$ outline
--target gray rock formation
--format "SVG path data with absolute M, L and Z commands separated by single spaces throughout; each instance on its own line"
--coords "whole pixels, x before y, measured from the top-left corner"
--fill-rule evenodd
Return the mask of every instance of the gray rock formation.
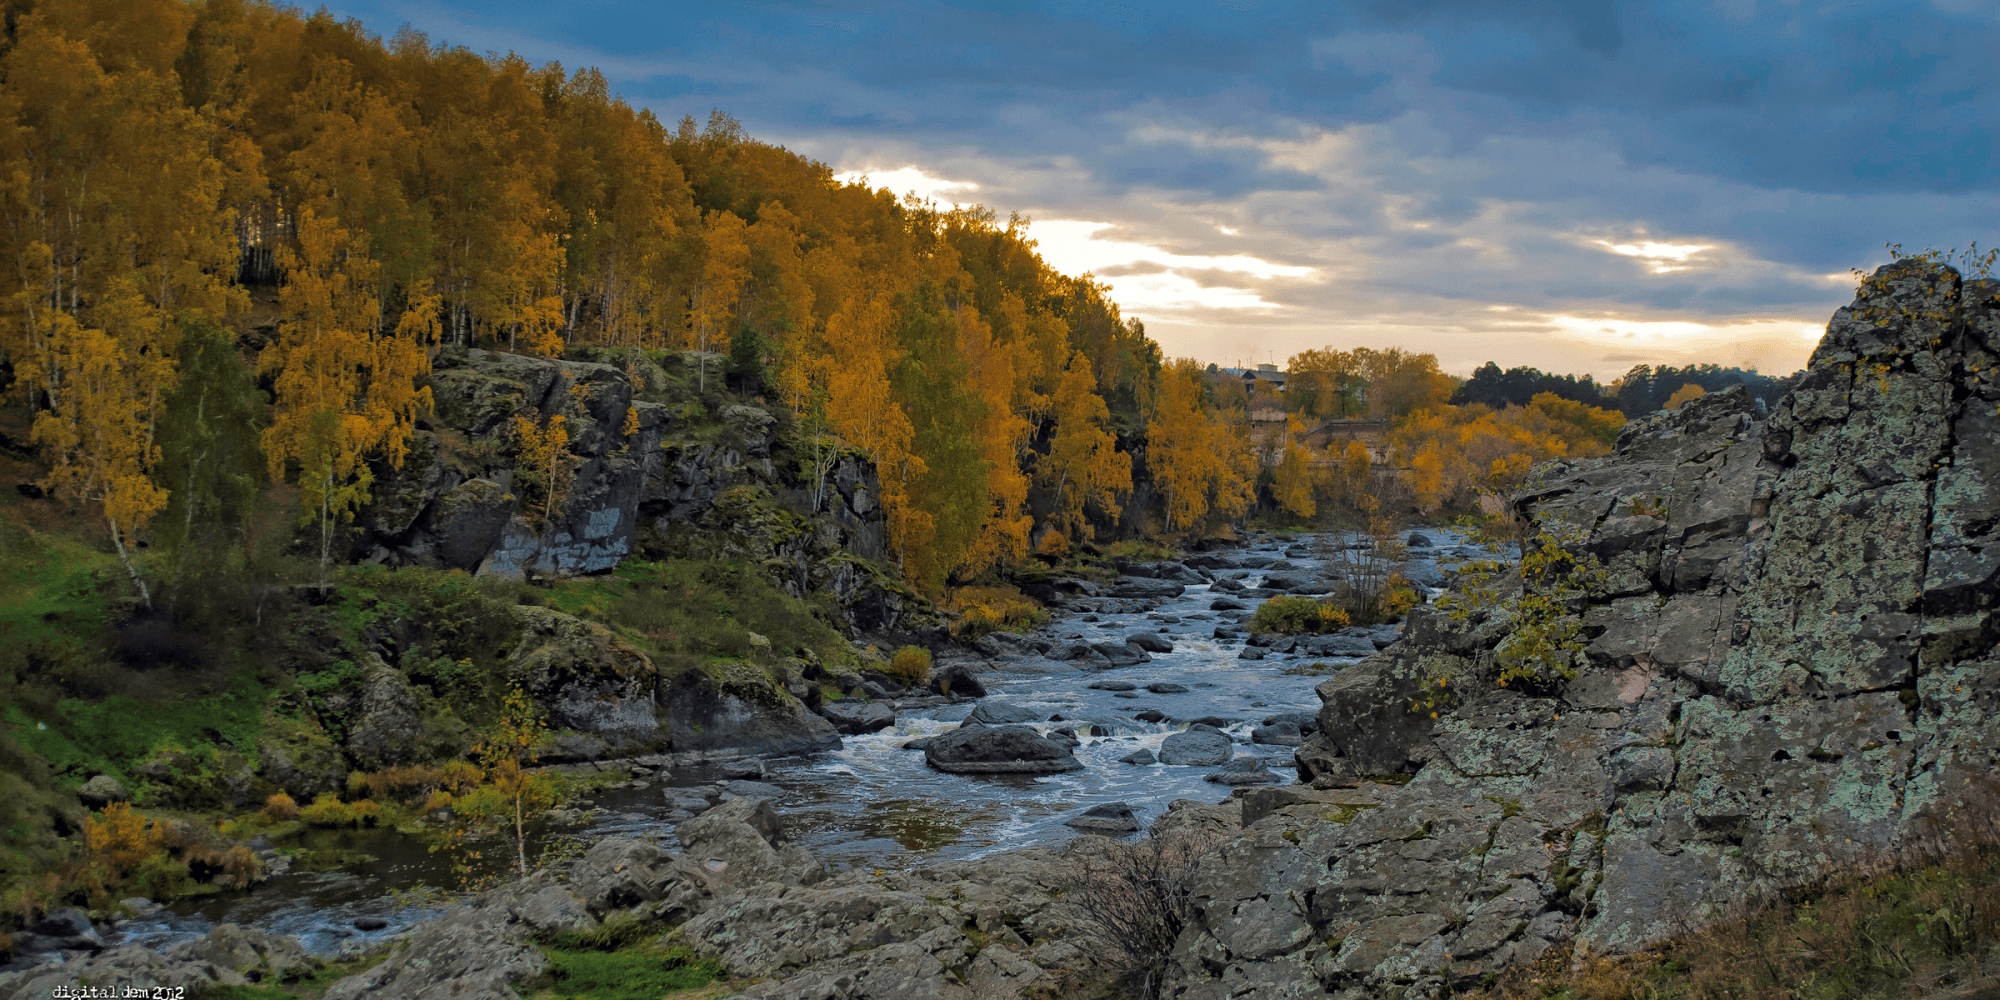
M 818 712 L 842 735 L 856 735 L 870 733 L 891 727 L 895 724 L 896 716 L 894 709 L 880 702 L 871 702 L 858 699 L 839 699 L 819 705 Z
M 1088 832 L 1118 835 L 1136 832 L 1141 828 L 1138 820 L 1131 807 L 1123 802 L 1102 803 L 1086 809 L 1064 823 L 1070 827 Z
M 119 991 L 168 985 L 185 988 L 190 995 L 224 986 L 246 986 L 256 980 L 273 981 L 287 973 L 311 968 L 315 964 L 294 939 L 225 923 L 199 938 L 159 949 L 134 944 L 103 951 L 101 942 L 87 954 L 61 963 L 41 966 L 0 982 L 0 1000 L 38 1000 L 57 995 L 57 988 L 72 989 L 81 984 Z
M 677 395 L 656 360 L 631 351 L 605 353 L 605 362 L 542 359 L 498 352 L 449 348 L 439 354 L 430 379 L 435 413 L 417 432 L 402 468 L 378 468 L 373 500 L 361 516 L 354 554 L 364 561 L 462 569 L 486 574 L 560 577 L 607 571 L 643 549 L 655 554 L 735 558 L 767 567 L 778 584 L 795 595 L 832 594 L 857 630 L 878 631 L 896 627 L 904 599 L 872 566 L 885 555 L 885 523 L 873 468 L 859 453 L 839 455 L 823 483 L 807 482 L 792 459 L 783 421 L 765 409 L 737 402 L 708 413 L 701 401 Z M 545 524 L 516 488 L 514 417 L 540 422 L 562 415 L 575 467 L 567 505 Z
M 949 773 L 970 774 L 1049 774 L 1080 770 L 1083 765 L 1074 758 L 1068 745 L 1044 737 L 1029 727 L 1017 725 L 987 726 L 969 724 L 939 736 L 925 748 L 926 761 L 930 766 Z
M 521 605 L 512 609 L 521 637 L 507 664 L 508 673 L 547 711 L 550 725 L 593 735 L 604 742 L 608 751 L 629 754 L 644 752 L 663 742 L 654 697 L 657 670 L 645 655 L 605 627 L 549 608 Z
M 1751 399 L 1733 389 L 1627 425 L 1612 457 L 1542 469 L 1515 501 L 1520 512 L 1601 562 L 1602 576 L 1571 609 L 1580 624 L 1575 677 L 1563 683 L 1499 686 L 1496 651 L 1517 629 L 1505 603 L 1457 615 L 1430 608 L 1413 615 L 1406 639 L 1321 685 L 1320 730 L 1296 752 L 1300 773 L 1320 789 L 1253 791 L 1242 832 L 1202 865 L 1201 930 L 1183 937 L 1172 996 L 1438 996 L 1566 942 L 1603 954 L 1634 950 L 1764 893 L 1892 854 L 1911 840 L 1950 832 L 1954 812 L 2000 764 L 2000 655 L 1993 650 L 2000 542 L 2000 286 L 1905 262 L 1879 270 L 1853 305 L 1837 312 L 1801 384 L 1760 419 Z
M 1162 743 L 1158 753 L 1159 763 L 1171 765 L 1212 766 L 1227 762 L 1233 754 L 1232 742 L 1228 737 L 1212 728 L 1205 727 L 1200 729 L 1191 729 L 1169 735 Z

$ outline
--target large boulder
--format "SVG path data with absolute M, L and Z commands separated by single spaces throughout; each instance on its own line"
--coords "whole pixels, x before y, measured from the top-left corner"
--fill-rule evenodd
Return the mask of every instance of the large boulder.
M 201 937 L 160 948 L 134 944 L 106 950 L 99 940 L 83 954 L 59 963 L 34 966 L 12 977 L 0 977 L 0 1000 L 32 1000 L 65 995 L 81 983 L 113 989 L 149 987 L 167 984 L 187 989 L 190 995 L 226 987 L 250 986 L 253 977 L 270 980 L 311 969 L 316 963 L 294 939 L 232 924 L 221 924 Z M 58 919 L 74 923 L 62 910 Z M 85 918 L 81 927 L 91 926 Z
M 895 710 L 883 702 L 873 702 L 855 698 L 845 698 L 822 703 L 817 710 L 842 735 L 856 735 L 874 732 L 894 726 L 896 719 Z
M 570 890 L 589 914 L 601 918 L 620 912 L 641 912 L 651 918 L 674 924 L 694 914 L 710 896 L 709 882 L 698 861 L 676 859 L 651 842 L 621 836 L 601 840 L 573 865 L 569 875 Z
M 416 707 L 421 703 L 404 673 L 386 666 L 378 657 L 369 654 L 362 677 L 359 710 L 349 724 L 345 749 L 347 756 L 362 770 L 381 770 L 418 759 L 423 750 L 424 723 Z
M 497 1000 L 519 996 L 512 987 L 545 971 L 548 960 L 529 940 L 534 929 L 519 922 L 500 905 L 462 906 L 420 926 L 385 961 L 365 971 L 337 981 L 324 994 L 325 1000 L 457 1000 L 464 998 L 489 998 Z
M 78 798 L 85 805 L 91 808 L 101 808 L 112 803 L 130 801 L 132 795 L 111 775 L 99 774 L 86 781 L 78 790 Z
M 768 801 L 758 798 L 732 798 L 679 825 L 676 832 L 685 850 L 685 857 L 707 874 L 714 885 L 736 887 L 761 881 L 793 885 L 813 884 L 825 877 L 824 867 L 801 847 L 782 844 L 782 825 Z
M 689 669 L 657 686 L 655 696 L 675 751 L 735 750 L 769 757 L 839 748 L 842 737 L 833 724 L 810 710 L 756 666 L 746 663 L 721 663 L 710 669 Z
M 1014 703 L 988 701 L 976 706 L 968 715 L 966 721 L 986 725 L 1005 725 L 1041 721 L 1047 717 L 1047 712 Z
M 987 690 L 974 671 L 963 664 L 949 664 L 932 672 L 928 682 L 939 694 L 964 698 L 984 698 L 987 694 Z
M 986 726 L 968 725 L 941 735 L 925 748 L 926 763 L 939 770 L 961 774 L 1048 774 L 1081 770 L 1083 765 L 1073 757 L 1067 745 L 1044 737 L 1029 727 L 1017 725 Z
M 1111 643 L 1102 643 L 1092 644 L 1091 648 L 1111 667 L 1127 667 L 1149 662 L 1151 658 L 1147 651 L 1134 644 L 1128 642 L 1115 644 Z
M 1124 598 L 1163 599 L 1181 596 L 1185 591 L 1185 585 L 1178 582 L 1147 577 L 1122 576 L 1115 581 L 1109 592 L 1110 596 Z
M 1211 766 L 1226 763 L 1233 756 L 1233 745 L 1228 736 L 1211 728 L 1204 727 L 1199 729 L 1194 728 L 1169 735 L 1163 742 L 1158 752 L 1159 762 L 1163 764 L 1189 766 Z
M 1141 826 L 1132 808 L 1124 802 L 1112 802 L 1089 807 L 1073 817 L 1065 821 L 1065 825 L 1088 832 L 1116 835 L 1138 832 Z
M 507 663 L 507 672 L 547 711 L 551 726 L 594 735 L 613 753 L 635 753 L 662 742 L 654 694 L 657 672 L 649 658 L 604 626 L 545 607 L 520 604 L 512 609 L 521 636 Z

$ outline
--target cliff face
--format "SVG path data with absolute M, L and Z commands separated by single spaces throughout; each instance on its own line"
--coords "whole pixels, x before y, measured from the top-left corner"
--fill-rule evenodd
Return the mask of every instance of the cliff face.
M 1274 809 L 1207 861 L 1199 880 L 1203 919 L 1177 949 L 1182 997 L 1427 995 L 1468 984 L 1566 941 L 1597 952 L 1625 952 L 1712 918 L 1738 902 L 1949 833 L 1957 810 L 1991 792 L 2000 756 L 2000 624 L 1994 617 L 2000 564 L 2000 284 L 1909 261 L 1879 270 L 1853 304 L 1837 312 L 1800 386 L 1768 410 L 1736 390 L 1629 424 L 1612 457 L 1545 469 L 1516 500 L 1517 511 L 1598 557 L 1603 576 L 1575 606 L 1584 643 L 1580 674 L 1556 690 L 1529 692 L 1499 686 L 1495 649 L 1516 627 L 1503 605 L 1456 617 L 1432 608 L 1413 616 L 1408 639 L 1321 685 L 1320 733 L 1297 753 L 1302 776 L 1317 787 L 1262 793 Z
M 885 526 L 873 464 L 854 452 L 834 460 L 821 490 L 807 482 L 776 415 L 750 400 L 692 390 L 689 372 L 670 373 L 636 351 L 610 356 L 612 363 L 552 360 L 478 350 L 449 350 L 440 355 L 431 378 L 436 413 L 416 435 L 403 468 L 382 471 L 353 553 L 359 561 L 456 569 L 507 576 L 567 577 L 608 571 L 630 556 L 729 557 L 760 563 L 793 596 L 830 592 L 848 611 L 852 626 L 870 631 L 894 628 L 901 601 L 868 564 L 885 556 Z M 543 426 L 552 416 L 564 417 L 573 472 L 566 503 L 544 523 L 525 486 L 512 420 L 520 416 Z

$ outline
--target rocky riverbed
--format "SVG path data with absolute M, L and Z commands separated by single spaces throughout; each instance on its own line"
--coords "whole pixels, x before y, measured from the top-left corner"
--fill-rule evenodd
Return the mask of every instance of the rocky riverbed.
M 1770 406 L 1733 389 L 1627 425 L 1611 457 L 1540 468 L 1512 502 L 1529 527 L 1587 571 L 1572 590 L 1531 606 L 1505 581 L 1450 610 L 1417 608 L 1400 638 L 1357 632 L 1289 648 L 1251 646 L 1231 633 L 1256 598 L 1320 585 L 1277 564 L 1312 557 L 1265 542 L 1206 565 L 1132 566 L 1114 583 L 1050 589 L 1065 614 L 1048 636 L 982 643 L 984 700 L 912 699 L 889 714 L 822 705 L 858 730 L 842 753 L 675 793 L 678 824 L 635 807 L 573 867 L 479 897 L 419 926 L 387 962 L 337 985 L 328 997 L 501 996 L 543 967 L 534 936 L 630 915 L 679 928 L 680 939 L 753 984 L 749 997 L 967 999 L 1060 988 L 1092 960 L 1087 916 L 1064 895 L 1115 840 L 1066 834 L 1066 819 L 1112 834 L 1150 822 L 1154 835 L 1201 831 L 1216 841 L 1185 877 L 1192 915 L 1164 958 L 1166 995 L 1194 1000 L 1445 996 L 1557 949 L 1628 953 L 1790 886 L 1944 845 L 1993 817 L 2000 773 L 2000 529 L 2000 284 L 1909 259 L 1879 271 L 1834 319 L 1797 389 Z M 0 987 L 0 1000 L 40 995 L 63 977 L 233 976 L 291 959 L 288 946 L 221 927 L 166 954 L 119 948 Z M 914 782 L 959 813 L 910 845 L 864 824 Z M 908 744 L 983 713 L 980 745 Z M 1317 710 L 1292 749 L 1285 723 L 1311 683 Z M 1008 764 L 1037 775 L 941 772 L 931 764 Z M 1261 783 L 1287 750 L 1303 783 Z M 1544 672 L 1518 673 L 1524 642 L 1545 653 Z M 831 870 L 804 845 L 860 866 Z M 1125 763 L 1149 753 L 1201 764 Z
M 769 802 L 786 830 L 786 843 L 808 852 L 829 871 L 896 871 L 951 862 L 978 863 L 1027 846 L 1056 848 L 1085 833 L 1127 834 L 1148 827 L 1177 802 L 1218 802 L 1242 790 L 1293 781 L 1293 751 L 1316 728 L 1314 686 L 1331 673 L 1398 640 L 1396 623 L 1298 639 L 1251 636 L 1243 625 L 1258 604 L 1274 594 L 1324 592 L 1334 547 L 1369 544 L 1362 537 L 1258 537 L 1242 545 L 1195 555 L 1186 562 L 1134 563 L 1108 582 L 1062 581 L 1049 592 L 1053 623 L 1032 635 L 997 634 L 941 656 L 934 673 L 958 679 L 958 697 L 912 690 L 877 698 L 862 713 L 840 704 L 822 706 L 823 714 L 850 729 L 836 750 L 800 756 L 759 758 L 718 753 L 658 755 L 569 766 L 622 777 L 568 814 L 567 835 L 585 844 L 630 839 L 679 853 L 679 827 L 724 801 L 751 799 Z M 242 925 L 295 942 L 306 954 L 329 957 L 366 951 L 438 917 L 454 873 L 416 838 L 385 831 L 353 831 L 317 847 L 363 859 L 335 871 L 291 871 L 278 854 L 265 853 L 279 873 L 245 893 L 153 908 L 78 942 L 79 951 L 135 945 L 157 952 L 191 948 L 221 927 Z M 925 750 L 939 735 L 982 729 L 1025 729 L 1030 740 L 1052 746 L 1065 765 L 1040 775 L 1004 765 L 956 769 Z M 1414 579 L 1436 581 L 1453 561 L 1488 554 L 1447 531 L 1411 532 L 1403 569 Z

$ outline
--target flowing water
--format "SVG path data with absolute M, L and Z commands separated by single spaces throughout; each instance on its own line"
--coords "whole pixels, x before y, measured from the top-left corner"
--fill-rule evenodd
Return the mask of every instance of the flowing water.
M 1098 611 L 1057 611 L 1046 638 L 1117 643 L 1138 632 L 1158 633 L 1175 647 L 1137 666 L 1098 671 L 1029 655 L 1009 658 L 981 677 L 991 703 L 1025 706 L 1045 721 L 1029 723 L 1044 732 L 1067 726 L 1089 733 L 1090 723 L 1111 735 L 1084 737 L 1075 754 L 1083 770 L 1051 776 L 963 776 L 937 772 L 904 743 L 953 728 L 975 707 L 971 702 L 902 712 L 891 730 L 846 738 L 842 749 L 802 758 L 771 760 L 765 781 L 783 790 L 777 804 L 792 838 L 834 868 L 887 868 L 1059 842 L 1077 834 L 1063 822 L 1093 804 L 1124 802 L 1147 824 L 1178 798 L 1223 801 L 1230 788 L 1202 780 L 1212 767 L 1124 764 L 1118 759 L 1143 748 L 1153 750 L 1193 719 L 1219 716 L 1241 755 L 1260 756 L 1283 777 L 1291 772 L 1291 747 L 1250 744 L 1249 731 L 1273 714 L 1317 710 L 1314 686 L 1350 659 L 1280 656 L 1245 661 L 1243 640 L 1214 638 L 1215 629 L 1247 618 L 1249 611 L 1211 611 L 1215 598 L 1228 595 L 1253 609 L 1260 599 L 1190 584 L 1182 596 L 1163 601 L 1088 600 Z M 370 859 L 333 872 L 287 871 L 241 893 L 197 899 L 119 926 L 119 939 L 157 944 L 202 933 L 218 922 L 235 922 L 298 936 L 312 952 L 331 954 L 372 945 L 436 913 L 435 887 L 454 884 L 448 865 L 416 838 L 385 831 L 357 831 L 311 845 L 320 850 L 352 850 Z M 674 844 L 668 814 L 674 789 L 699 787 L 717 779 L 718 771 L 679 768 L 670 780 L 603 792 L 583 837 L 642 836 Z M 1305 545 L 1265 540 L 1230 553 L 1232 558 L 1289 561 L 1290 573 L 1313 575 L 1318 561 Z M 1440 555 L 1471 554 L 1451 532 L 1430 531 Z M 1253 588 L 1274 568 L 1218 571 Z M 1131 681 L 1136 690 L 1120 692 L 1090 687 L 1104 681 Z M 1166 720 L 1144 723 L 1133 716 L 1153 708 Z M 1185 692 L 1151 693 L 1147 685 L 1178 685 Z

